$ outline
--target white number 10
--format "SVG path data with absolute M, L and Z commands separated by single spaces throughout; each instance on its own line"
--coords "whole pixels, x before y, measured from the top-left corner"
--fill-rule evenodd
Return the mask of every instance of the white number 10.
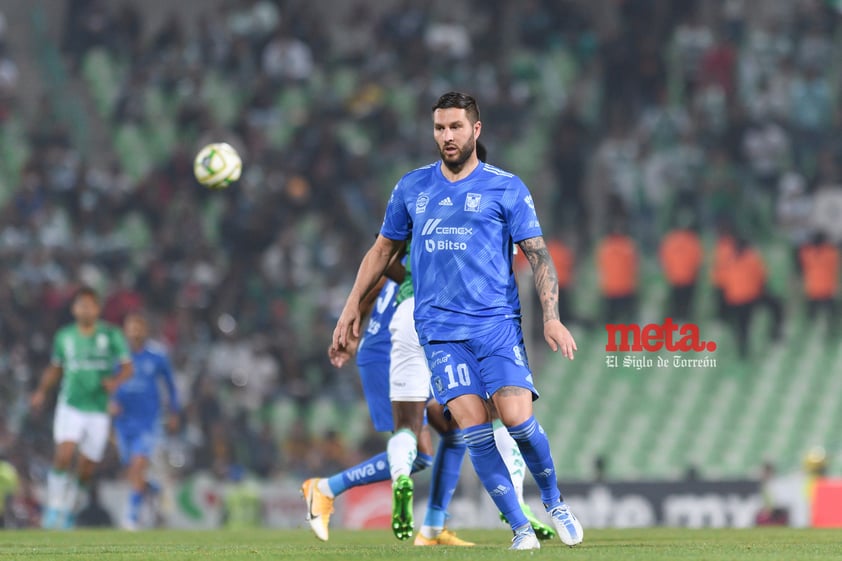
M 448 365 L 445 367 L 445 371 L 448 376 L 448 389 L 453 389 L 459 385 L 468 386 L 471 384 L 469 371 L 465 363 L 461 363 L 457 365 L 456 370 L 458 374 L 458 382 L 454 374 L 453 365 Z

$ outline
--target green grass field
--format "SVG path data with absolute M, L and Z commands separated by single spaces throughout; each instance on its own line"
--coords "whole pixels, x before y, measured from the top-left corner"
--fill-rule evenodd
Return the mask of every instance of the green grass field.
M 0 559 L 45 561 L 49 560 L 146 561 L 218 560 L 237 561 L 272 559 L 325 560 L 407 561 L 426 559 L 495 561 L 516 558 L 622 561 L 734 560 L 765 561 L 829 560 L 842 558 L 842 531 L 777 529 L 725 530 L 636 529 L 632 530 L 587 530 L 584 544 L 570 549 L 559 542 L 546 543 L 539 552 L 507 552 L 508 538 L 506 531 L 460 531 L 459 535 L 478 543 L 474 548 L 422 548 L 396 541 L 388 531 L 334 531 L 328 544 L 319 542 L 306 530 L 282 531 L 207 531 L 203 532 L 163 531 L 127 533 L 112 530 L 51 533 L 36 531 L 0 531 Z

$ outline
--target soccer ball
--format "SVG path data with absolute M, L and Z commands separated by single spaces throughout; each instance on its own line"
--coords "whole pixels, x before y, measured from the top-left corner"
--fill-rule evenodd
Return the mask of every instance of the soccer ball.
M 207 145 L 198 152 L 194 161 L 194 174 L 198 182 L 204 186 L 213 189 L 221 189 L 229 186 L 240 178 L 242 167 L 242 161 L 236 150 L 229 144 L 222 142 Z

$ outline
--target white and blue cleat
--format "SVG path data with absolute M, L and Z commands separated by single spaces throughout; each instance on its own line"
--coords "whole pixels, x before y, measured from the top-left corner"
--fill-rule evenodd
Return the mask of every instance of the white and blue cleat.
M 556 530 L 562 542 L 571 547 L 583 542 L 583 530 L 579 521 L 570 510 L 567 504 L 562 503 L 549 511 L 549 512 Z
M 540 543 L 533 529 L 530 524 L 526 524 L 515 531 L 510 550 L 531 550 L 540 549 Z

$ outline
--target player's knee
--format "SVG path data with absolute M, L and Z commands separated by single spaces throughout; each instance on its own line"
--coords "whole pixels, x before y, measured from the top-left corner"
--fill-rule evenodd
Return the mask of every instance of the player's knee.
M 69 469 L 72 463 L 73 457 L 75 453 L 75 446 L 63 444 L 57 447 L 55 452 L 53 466 L 57 470 L 65 471 Z

